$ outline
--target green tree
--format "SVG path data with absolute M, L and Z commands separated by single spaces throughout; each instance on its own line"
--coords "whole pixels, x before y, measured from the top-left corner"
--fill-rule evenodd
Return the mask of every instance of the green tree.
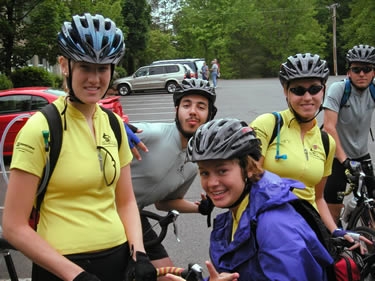
M 145 64 L 148 64 L 155 60 L 166 59 L 172 59 L 177 58 L 178 54 L 176 49 L 172 43 L 174 38 L 170 33 L 166 33 L 158 29 L 154 30 L 150 30 L 149 37 L 147 42 L 147 46 L 144 52 L 144 60 Z
M 9 1 L 2 0 L 0 3 L 1 14 L 0 21 L 0 72 L 5 73 L 8 77 L 11 72 L 11 68 L 16 66 L 25 65 L 27 60 L 31 58 L 30 54 L 24 51 L 25 49 L 24 39 L 25 21 L 29 15 L 42 0 L 7 0 Z
M 145 58 L 143 57 L 143 53 L 146 48 L 146 44 L 148 41 L 149 31 L 151 23 L 151 9 L 146 0 L 125 0 L 122 9 L 122 15 L 124 19 L 124 25 L 126 29 L 127 33 L 125 39 L 126 49 L 125 56 L 123 64 L 128 73 L 133 73 L 138 66 L 145 64 Z
M 375 1 L 358 0 L 354 0 L 349 3 L 350 11 L 350 17 L 343 20 L 344 24 L 342 29 L 343 35 L 343 46 L 345 53 L 354 46 L 360 44 L 366 44 L 370 45 L 375 46 L 375 16 L 374 12 L 375 6 Z

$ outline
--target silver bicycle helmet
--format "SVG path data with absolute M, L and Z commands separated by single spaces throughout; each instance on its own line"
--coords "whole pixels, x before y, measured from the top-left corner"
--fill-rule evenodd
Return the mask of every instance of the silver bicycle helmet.
M 173 97 L 174 102 L 175 106 L 178 106 L 181 100 L 184 96 L 195 94 L 204 96 L 205 97 L 213 104 L 215 103 L 216 99 L 215 88 L 211 87 L 209 81 L 201 79 L 192 78 L 190 79 L 184 79 L 181 84 L 181 86 L 182 90 L 174 92 Z
M 226 118 L 222 119 L 213 120 L 205 124 L 200 126 L 192 138 L 189 140 L 187 148 L 187 160 L 193 162 L 205 160 L 226 159 L 239 158 L 248 155 L 258 161 L 261 155 L 260 140 L 256 136 L 255 132 L 242 120 Z
M 98 64 L 112 64 L 116 65 L 121 59 L 125 52 L 125 47 L 123 34 L 121 30 L 117 28 L 115 24 L 111 19 L 105 18 L 101 15 L 92 15 L 86 12 L 83 16 L 77 15 L 73 16 L 71 22 L 64 22 L 61 31 L 58 35 L 58 44 L 63 56 L 74 61 L 80 61 Z
M 354 62 L 365 63 L 371 64 L 375 64 L 375 48 L 371 46 L 367 45 L 364 45 L 360 44 L 362 45 L 357 45 L 353 47 L 353 48 L 349 50 L 346 56 L 346 59 L 349 65 Z
M 329 70 L 326 61 L 321 59 L 318 55 L 314 54 L 306 53 L 304 54 L 297 54 L 293 56 L 289 56 L 286 62 L 281 65 L 279 73 L 279 77 L 280 81 L 283 86 L 290 83 L 290 81 L 297 79 L 312 78 L 316 78 L 321 79 L 323 84 L 325 84 L 328 78 L 329 74 Z

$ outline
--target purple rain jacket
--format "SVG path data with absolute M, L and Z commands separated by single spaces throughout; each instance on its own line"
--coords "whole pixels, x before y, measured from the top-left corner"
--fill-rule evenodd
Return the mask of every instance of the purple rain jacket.
M 231 241 L 232 224 L 233 220 L 230 211 L 218 215 L 215 220 L 210 240 L 210 258 L 218 272 L 238 272 L 240 276 L 239 281 L 255 281 L 270 280 L 323 281 L 327 280 L 326 268 L 333 263 L 333 259 L 320 242 L 315 234 L 304 219 L 288 202 L 298 198 L 290 191 L 290 187 L 304 188 L 303 184 L 294 180 L 281 178 L 273 173 L 266 171 L 259 182 L 252 184 L 249 203 L 241 217 L 234 239 Z M 251 232 L 251 221 L 256 221 L 256 239 Z

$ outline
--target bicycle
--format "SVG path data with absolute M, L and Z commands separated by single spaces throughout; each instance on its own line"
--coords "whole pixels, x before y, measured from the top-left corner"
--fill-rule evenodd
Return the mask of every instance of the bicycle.
M 174 229 L 174 233 L 177 238 L 177 229 L 176 220 L 179 215 L 179 211 L 173 210 L 169 211 L 166 215 L 163 216 L 153 212 L 145 210 L 141 210 L 140 213 L 150 219 L 155 221 L 155 224 L 152 225 L 152 229 L 158 228 L 156 230 L 157 234 L 157 238 L 151 241 L 145 242 L 145 245 L 152 245 L 161 242 L 166 236 L 169 226 L 172 222 Z M 166 267 L 156 268 L 158 277 L 166 275 L 168 273 L 176 275 L 182 277 L 188 281 L 203 281 L 202 268 L 199 264 L 188 264 L 188 268 L 176 267 Z M 8 273 L 11 281 L 19 281 L 19 280 L 11 254 L 11 250 L 17 250 L 1 236 L 1 228 L 0 226 L 0 251 L 3 255 L 5 260 Z
M 340 216 L 340 221 L 342 225 L 346 224 L 346 229 L 354 229 L 358 227 L 368 227 L 375 230 L 375 203 L 374 199 L 369 197 L 366 185 L 364 183 L 364 179 L 371 177 L 366 175 L 362 170 L 360 163 L 351 161 L 350 164 L 353 175 L 351 175 L 347 172 L 348 177 L 350 178 L 349 183 L 349 188 L 342 192 L 338 192 L 338 198 L 342 199 L 346 196 L 353 194 L 352 202 L 348 202 L 346 203 Z M 354 209 L 349 205 L 354 204 Z

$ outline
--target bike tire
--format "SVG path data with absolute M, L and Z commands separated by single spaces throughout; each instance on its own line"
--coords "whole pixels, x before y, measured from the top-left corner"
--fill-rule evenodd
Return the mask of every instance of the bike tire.
M 353 229 L 351 230 L 365 237 L 374 243 L 375 243 L 375 230 L 371 228 L 362 226 L 361 226 Z M 368 252 L 368 254 L 375 254 L 375 245 L 368 245 L 364 243 L 362 243 L 362 246 L 366 248 Z
M 350 218 L 347 227 L 350 230 L 359 227 L 367 227 L 375 230 L 375 209 L 371 206 L 369 207 L 363 204 L 353 210 L 352 215 L 351 213 Z

